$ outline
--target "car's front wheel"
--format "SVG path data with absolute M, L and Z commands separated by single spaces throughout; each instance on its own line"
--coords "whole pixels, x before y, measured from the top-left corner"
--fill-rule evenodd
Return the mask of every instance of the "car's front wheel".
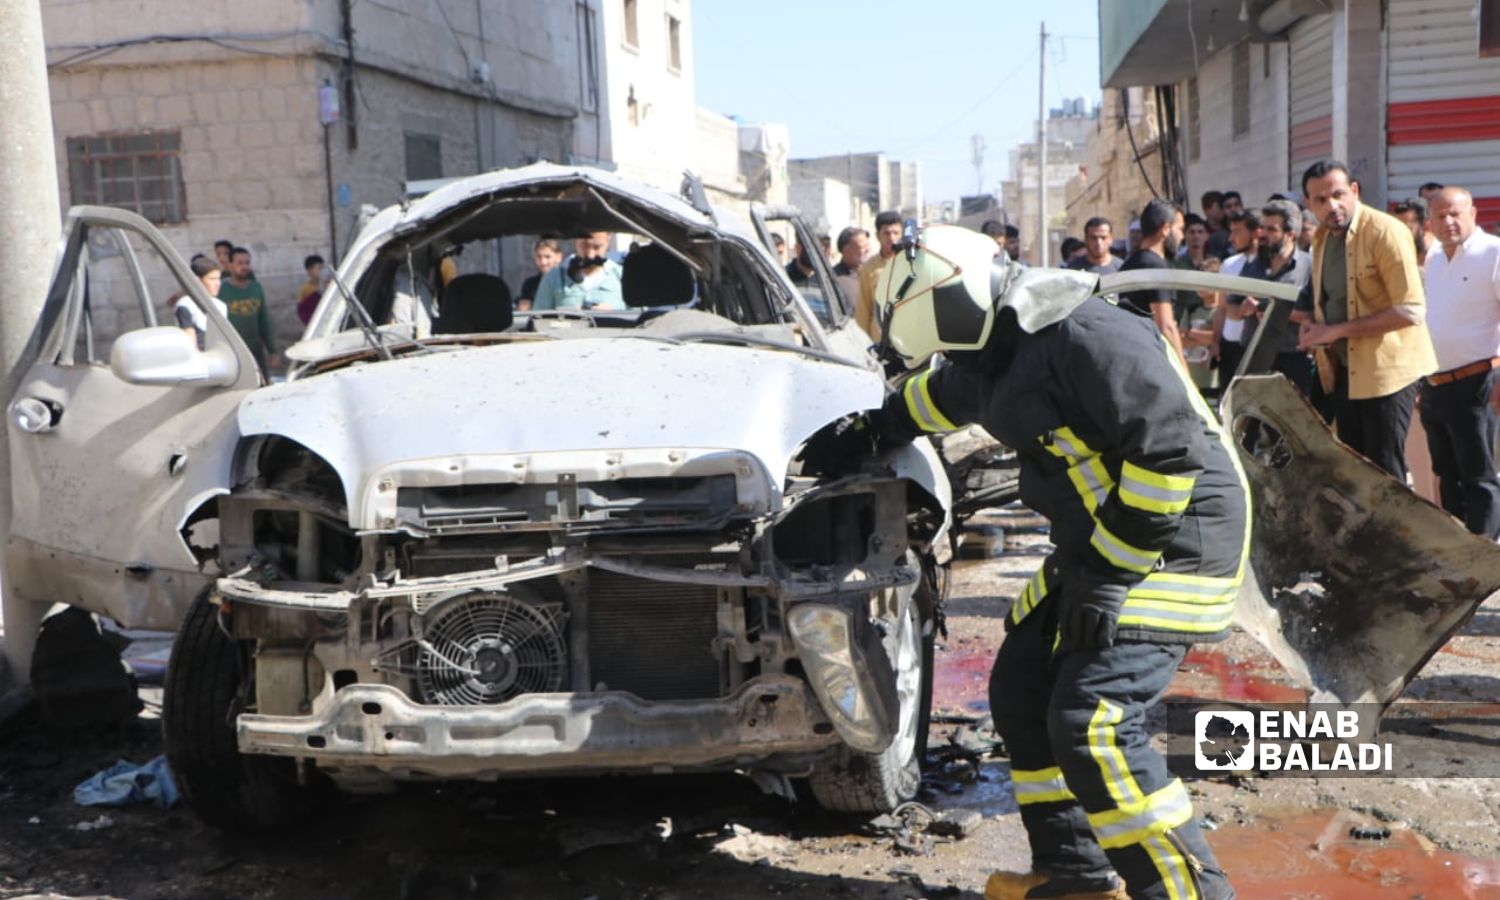
M 921 782 L 921 761 L 925 754 L 931 702 L 934 640 L 931 630 L 930 605 L 923 593 L 931 590 L 925 579 L 896 629 L 886 642 L 896 680 L 899 708 L 896 733 L 890 745 L 878 753 L 865 753 L 843 747 L 813 769 L 808 784 L 817 803 L 828 811 L 859 813 L 884 813 L 915 797 Z
M 297 782 L 295 764 L 291 759 L 246 755 L 238 751 L 235 724 L 252 672 L 249 654 L 228 636 L 219 619 L 220 609 L 204 593 L 190 607 L 174 644 L 165 680 L 162 713 L 165 751 L 179 788 L 196 813 L 209 825 L 236 832 L 263 832 L 289 825 L 308 812 L 312 795 Z

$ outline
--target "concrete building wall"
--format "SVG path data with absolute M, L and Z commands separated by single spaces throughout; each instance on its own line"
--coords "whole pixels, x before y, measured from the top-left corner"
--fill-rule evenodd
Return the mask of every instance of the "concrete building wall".
M 1187 193 L 1196 211 L 1196 200 L 1205 190 L 1240 190 L 1248 205 L 1261 202 L 1274 192 L 1288 190 L 1289 186 L 1288 51 L 1285 43 L 1249 44 L 1249 129 L 1242 135 L 1233 134 L 1233 48 L 1226 48 L 1203 61 L 1196 80 L 1199 99 L 1199 145 L 1196 153 L 1188 146 L 1185 178 Z M 1185 136 L 1190 125 L 1185 119 L 1179 126 Z M 1188 116 L 1187 102 L 1179 105 L 1183 116 Z M 1189 96 L 1186 84 L 1179 92 L 1180 98 Z
M 800 211 L 804 220 L 815 233 L 826 233 L 834 236 L 845 227 L 852 225 L 869 229 L 873 228 L 873 215 L 868 204 L 853 195 L 848 184 L 836 178 L 795 178 L 790 185 L 788 201 Z
M 603 0 L 601 21 L 603 54 L 608 75 L 607 116 L 612 157 L 622 175 L 676 192 L 684 171 L 693 167 L 696 159 L 697 109 L 694 89 L 691 6 L 688 0 L 635 0 L 634 44 L 628 41 L 625 0 Z M 679 65 L 672 66 L 669 19 L 677 22 Z
M 884 154 L 874 153 L 852 154 L 790 160 L 789 169 L 792 179 L 832 178 L 849 184 L 851 193 L 878 210 L 890 209 L 894 198 L 890 182 L 890 171 Z
M 1084 160 L 1078 174 L 1069 184 L 1066 191 L 1066 234 L 1082 238 L 1086 221 L 1096 215 L 1110 219 L 1117 237 L 1125 238 L 1129 223 L 1152 197 L 1152 191 L 1135 160 L 1135 151 L 1129 142 L 1132 134 L 1143 155 L 1142 164 L 1158 181 L 1160 169 L 1154 98 L 1148 89 L 1134 88 L 1105 90 L 1099 115 L 1085 143 Z M 1127 116 L 1131 132 L 1126 132 Z
M 66 139 L 113 132 L 149 130 L 178 131 L 186 221 L 160 229 L 184 260 L 199 252 L 213 254 L 213 241 L 225 237 L 252 250 L 255 270 L 265 289 L 281 336 L 291 338 L 300 328 L 290 302 L 304 277 L 301 264 L 304 255 L 329 253 L 323 158 L 315 85 L 317 65 L 311 58 L 266 60 L 243 56 L 212 63 L 53 70 L 50 77 L 62 204 L 65 209 L 77 201 L 71 196 Z M 101 285 L 101 298 L 110 298 L 109 288 Z M 119 294 L 117 298 L 133 304 L 134 298 Z
M 1077 175 L 1086 158 L 1087 136 L 1096 125 L 1096 113 L 1080 116 L 1062 115 L 1060 110 L 1053 110 L 1048 122 L 1047 165 L 1046 169 L 1047 215 L 1045 240 L 1049 241 L 1048 264 L 1056 264 L 1056 248 L 1068 224 L 1068 185 Z M 1042 230 L 1038 186 L 1038 172 L 1041 160 L 1037 141 L 1029 141 L 1018 145 L 1010 153 L 1010 179 L 1002 183 L 1002 200 L 1006 221 L 1020 229 L 1021 260 L 1034 264 L 1040 261 L 1040 234 Z
M 411 4 L 377 0 L 355 4 L 350 24 L 357 34 L 351 66 L 338 4 L 291 0 L 225 7 L 169 0 L 153 3 L 149 22 L 131 0 L 44 0 L 43 8 L 63 204 L 70 204 L 67 138 L 153 130 L 178 132 L 186 221 L 161 229 L 183 257 L 210 250 L 222 236 L 249 248 L 283 342 L 301 332 L 292 304 L 305 255 L 316 252 L 332 260 L 349 245 L 361 205 L 386 206 L 406 196 L 408 134 L 436 149 L 437 173 L 448 178 L 543 159 L 563 162 L 607 157 L 611 148 L 602 49 L 602 0 L 481 0 L 476 4 Z M 511 241 L 461 258 L 461 270 L 500 271 L 513 283 L 527 273 L 529 250 Z M 353 105 L 340 89 L 341 120 L 327 130 L 329 166 L 325 165 L 325 129 L 319 119 L 319 86 L 343 87 L 352 77 Z M 187 39 L 170 43 L 139 43 L 163 21 Z

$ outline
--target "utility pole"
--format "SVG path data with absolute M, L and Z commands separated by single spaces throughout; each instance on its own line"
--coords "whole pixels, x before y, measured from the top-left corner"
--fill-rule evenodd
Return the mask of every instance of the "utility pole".
M 975 169 L 976 179 L 976 196 L 983 194 L 983 165 L 985 152 L 987 148 L 985 140 L 982 134 L 976 133 L 971 136 L 971 161 Z
M 0 189 L 0 335 L 0 370 L 4 377 L 5 403 L 9 402 L 28 361 L 22 358 L 45 301 L 59 244 L 61 223 L 53 129 L 40 4 L 31 0 L 0 2 L 0 65 Z M 0 569 L 0 602 L 3 606 L 4 667 L 0 667 L 0 719 L 29 686 L 31 657 L 44 608 L 15 596 Z M 10 460 L 5 433 L 10 425 L 8 412 L 0 420 L 0 539 L 9 535 L 12 510 Z
M 1049 246 L 1047 190 L 1047 139 L 1046 76 L 1047 33 L 1044 20 L 1040 28 L 1040 45 L 1038 143 L 1039 153 L 1038 176 L 1038 229 L 1037 233 L 1038 249 L 1037 260 L 1040 267 L 1047 267 L 1049 260 Z

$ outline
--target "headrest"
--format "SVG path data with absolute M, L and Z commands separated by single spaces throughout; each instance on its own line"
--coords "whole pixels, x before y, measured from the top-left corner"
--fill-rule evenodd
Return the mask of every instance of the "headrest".
M 681 260 L 658 244 L 653 243 L 635 249 L 627 256 L 622 265 L 621 288 L 624 301 L 628 307 L 636 308 L 687 304 L 694 298 L 695 280 L 691 269 Z
M 433 334 L 469 334 L 499 332 L 508 329 L 513 321 L 512 300 L 510 290 L 503 279 L 487 273 L 473 273 L 457 276 L 443 290 L 439 316 L 433 326 Z

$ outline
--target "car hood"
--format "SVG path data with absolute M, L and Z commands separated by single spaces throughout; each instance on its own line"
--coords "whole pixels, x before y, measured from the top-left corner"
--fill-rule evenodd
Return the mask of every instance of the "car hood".
M 735 451 L 757 460 L 769 504 L 779 505 L 780 485 L 796 447 L 819 428 L 842 415 L 879 406 L 885 393 L 882 379 L 871 371 L 783 352 L 705 344 L 686 344 L 620 336 L 529 342 L 456 350 L 350 367 L 262 389 L 241 404 L 238 423 L 244 436 L 278 434 L 304 445 L 331 463 L 343 482 L 353 527 L 374 527 L 363 520 L 372 479 L 406 460 L 454 461 L 445 465 L 456 471 L 460 460 L 550 454 L 583 458 L 592 453 L 641 449 Z M 610 477 L 631 477 L 623 469 Z

